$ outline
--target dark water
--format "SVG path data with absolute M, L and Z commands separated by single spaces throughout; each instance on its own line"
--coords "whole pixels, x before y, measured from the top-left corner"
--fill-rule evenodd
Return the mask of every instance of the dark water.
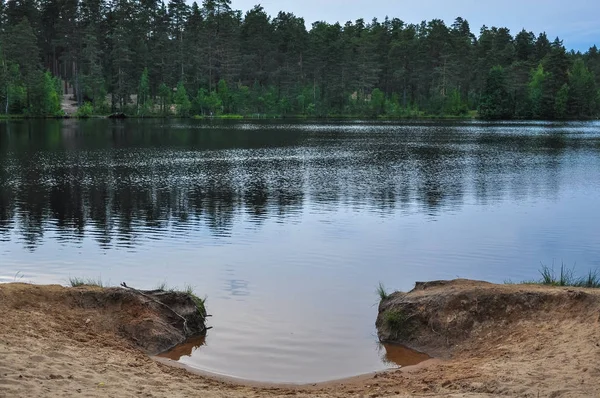
M 394 354 L 377 344 L 374 327 L 379 280 L 390 288 L 411 289 L 415 281 L 461 277 L 499 282 L 537 278 L 540 262 L 574 264 L 582 272 L 600 265 L 600 124 L 595 122 L 560 124 L 538 123 L 411 123 L 407 124 L 335 123 L 212 123 L 188 121 L 89 121 L 1 122 L 0 127 L 0 280 L 66 284 L 70 276 L 99 278 L 113 284 L 123 281 L 140 288 L 154 288 L 161 282 L 180 287 L 188 284 L 207 297 L 213 330 L 181 361 L 204 370 L 261 381 L 312 382 L 355 375 L 388 367 Z

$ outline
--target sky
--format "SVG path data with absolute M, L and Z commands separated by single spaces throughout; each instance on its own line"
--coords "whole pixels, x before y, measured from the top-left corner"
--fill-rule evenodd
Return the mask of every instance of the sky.
M 442 0 L 272 0 L 232 0 L 232 7 L 246 12 L 259 2 L 272 17 L 280 11 L 293 12 L 296 16 L 303 17 L 309 27 L 314 21 L 339 22 L 353 21 L 361 17 L 368 21 L 375 17 L 381 20 L 386 16 L 399 18 L 408 23 L 415 23 L 436 18 L 443 19 L 449 26 L 458 15 L 468 20 L 473 33 L 477 35 L 482 25 L 504 27 L 508 27 L 514 35 L 524 28 L 537 34 L 543 31 L 547 33 L 550 40 L 560 36 L 566 48 L 585 51 L 593 44 L 600 44 L 600 23 L 598 19 L 600 12 L 600 3 L 593 0 L 571 0 L 567 2 L 563 0 L 510 0 L 496 1 L 456 0 L 450 1 Z

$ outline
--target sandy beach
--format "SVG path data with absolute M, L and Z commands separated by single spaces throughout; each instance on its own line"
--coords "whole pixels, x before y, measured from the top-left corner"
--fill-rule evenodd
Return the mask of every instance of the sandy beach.
M 379 373 L 342 381 L 306 386 L 281 386 L 234 382 L 191 372 L 159 362 L 145 354 L 122 334 L 110 311 L 94 310 L 74 306 L 67 298 L 69 289 L 59 286 L 38 286 L 22 284 L 2 284 L 0 290 L 0 397 L 276 397 L 406 397 L 411 396 L 452 397 L 512 396 L 535 397 L 587 397 L 600 396 L 600 304 L 599 292 L 585 291 L 587 300 L 579 300 L 580 306 L 567 303 L 553 313 L 508 321 L 503 318 L 493 330 L 482 328 L 485 334 L 476 335 L 451 349 L 451 357 L 428 361 L 416 367 Z M 503 289 L 523 289 L 516 286 L 502 286 Z M 533 286 L 530 289 L 564 289 Z

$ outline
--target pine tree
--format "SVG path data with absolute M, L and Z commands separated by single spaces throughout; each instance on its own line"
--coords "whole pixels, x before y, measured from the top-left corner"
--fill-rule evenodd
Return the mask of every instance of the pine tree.
M 180 81 L 177 86 L 177 90 L 176 91 L 173 99 L 176 106 L 177 115 L 181 117 L 186 117 L 190 115 L 191 105 L 187 92 L 184 85 L 182 81 Z
M 150 93 L 150 87 L 148 69 L 144 67 L 140 81 L 137 94 L 137 110 L 138 114 L 142 115 L 146 115 L 150 113 L 150 106 L 151 102 Z
M 42 72 L 38 71 L 36 73 L 34 85 L 28 88 L 29 96 L 29 101 L 27 113 L 31 115 L 42 116 L 56 116 L 61 114 L 60 82 L 51 76 L 50 72 Z
M 500 66 L 495 66 L 489 72 L 485 88 L 482 94 L 481 102 L 479 108 L 479 113 L 482 118 L 487 119 L 504 119 L 511 118 L 512 114 L 512 107 L 510 103 L 510 96 L 507 89 L 505 69 Z
M 533 72 L 528 86 L 529 90 L 529 99 L 532 109 L 532 116 L 537 119 L 550 118 L 554 117 L 554 97 L 548 87 L 549 74 L 544 69 L 543 65 L 541 63 L 537 69 Z
M 161 83 L 158 90 L 159 100 L 160 98 L 161 114 L 164 115 L 168 115 L 170 112 L 170 103 L 171 91 L 165 83 Z
M 169 19 L 171 23 L 170 30 L 171 35 L 174 39 L 174 51 L 172 52 L 173 62 L 172 68 L 176 72 L 174 76 L 175 80 L 183 80 L 185 77 L 185 57 L 186 59 L 184 38 L 185 34 L 185 24 L 188 18 L 190 10 L 184 0 L 170 0 L 168 6 Z
M 20 23 L 10 27 L 7 33 L 5 43 L 5 48 L 6 60 L 11 64 L 18 65 L 21 79 L 27 93 L 27 98 L 26 102 L 27 108 L 31 106 L 32 99 L 30 94 L 34 91 L 35 86 L 39 84 L 41 71 L 40 60 L 40 51 L 36 44 L 37 40 L 32 28 L 27 18 L 23 18 Z
M 91 25 L 86 28 L 82 42 L 82 48 L 80 58 L 80 94 L 77 99 L 80 106 L 85 101 L 90 101 L 97 110 L 102 111 L 104 110 L 106 91 L 101 60 L 101 54 L 98 43 L 94 25 Z
M 588 69 L 582 59 L 576 59 L 569 73 L 568 80 L 569 91 L 568 102 L 568 115 L 572 118 L 588 118 L 597 114 L 598 110 L 598 105 L 596 101 L 597 97 L 597 86 L 593 75 Z

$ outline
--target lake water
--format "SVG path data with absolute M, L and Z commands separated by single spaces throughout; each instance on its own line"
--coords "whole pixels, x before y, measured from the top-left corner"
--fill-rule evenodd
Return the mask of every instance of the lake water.
M 219 122 L 143 120 L 61 120 L 0 122 L 0 282 L 67 283 L 69 277 L 88 277 L 150 289 L 164 282 L 172 286 L 190 285 L 207 298 L 211 329 L 205 341 L 193 343 L 180 361 L 199 369 L 246 379 L 279 382 L 314 382 L 356 375 L 394 366 L 376 339 L 377 285 L 381 281 L 390 289 L 410 290 L 416 281 L 462 277 L 496 282 L 538 279 L 540 264 L 564 263 L 583 273 L 600 265 L 600 123 L 570 123 L 359 123 Z

